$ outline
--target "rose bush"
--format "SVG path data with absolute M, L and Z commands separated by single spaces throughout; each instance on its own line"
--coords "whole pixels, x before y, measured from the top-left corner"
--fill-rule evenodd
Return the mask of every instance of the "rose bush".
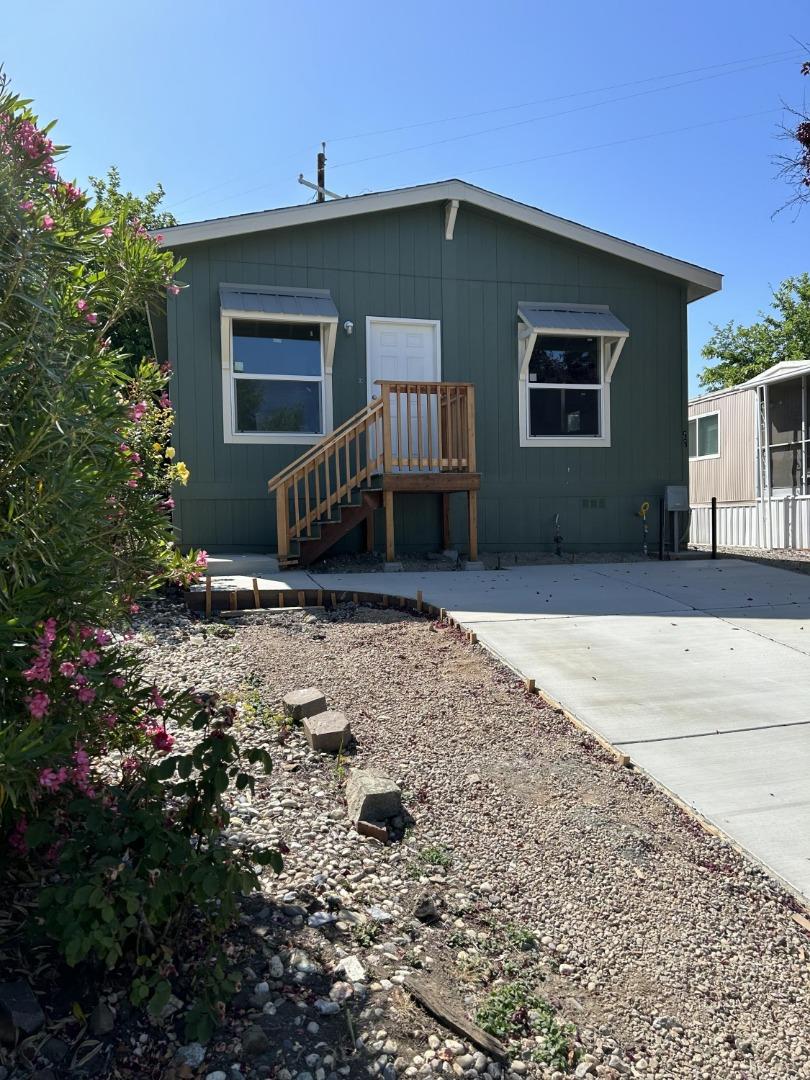
M 174 458 L 169 369 L 115 347 L 110 339 L 120 321 L 182 288 L 175 278 L 182 266 L 149 235 L 130 198 L 95 204 L 56 167 L 63 153 L 29 108 L 0 79 L 0 875 L 23 863 L 27 876 L 40 875 L 39 916 L 29 930 L 54 945 L 68 964 L 100 964 L 129 973 L 132 1001 L 159 1011 L 178 977 L 197 995 L 189 1020 L 197 1036 L 208 1034 L 232 982 L 216 942 L 234 914 L 240 893 L 256 886 L 256 864 L 279 865 L 274 851 L 234 851 L 222 838 L 228 815 L 223 799 L 231 784 L 245 789 L 271 767 L 264 751 L 241 753 L 229 730 L 232 717 L 211 698 L 167 691 L 148 683 L 126 642 L 126 623 L 144 593 L 169 581 L 188 584 L 205 566 L 204 552 L 179 553 L 171 529 L 172 485 L 188 480 L 188 467 Z M 193 924 L 209 944 L 208 962 L 184 969 L 183 936 Z M 173 755 L 175 732 L 185 727 L 187 752 Z

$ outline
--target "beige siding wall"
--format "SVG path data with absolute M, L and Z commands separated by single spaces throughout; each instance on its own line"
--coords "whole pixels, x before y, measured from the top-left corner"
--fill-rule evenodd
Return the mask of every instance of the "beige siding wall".
M 690 504 L 694 506 L 709 503 L 714 495 L 722 503 L 749 503 L 755 501 L 754 424 L 755 390 L 748 389 L 728 392 L 689 403 L 688 418 L 715 412 L 719 413 L 719 458 L 689 460 Z

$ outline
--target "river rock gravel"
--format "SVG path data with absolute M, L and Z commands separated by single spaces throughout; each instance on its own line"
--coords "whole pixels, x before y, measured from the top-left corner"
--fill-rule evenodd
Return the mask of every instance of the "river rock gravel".
M 304 1080 L 441 1075 L 487 1080 L 600 1076 L 711 1080 L 810 1078 L 810 936 L 793 918 L 798 906 L 778 885 L 721 839 L 708 834 L 641 775 L 623 767 L 484 652 L 451 629 L 393 611 L 347 605 L 333 612 L 273 611 L 211 621 L 190 617 L 182 607 L 161 602 L 144 606 L 133 644 L 158 684 L 221 692 L 238 707 L 237 731 L 244 743 L 268 748 L 276 767 L 251 798 L 234 794 L 230 843 L 282 843 L 287 849 L 283 874 L 264 873 L 262 894 L 247 899 L 240 934 L 249 936 L 241 990 L 224 1031 L 208 1048 L 199 1074 Z M 425 1014 L 402 986 L 413 975 L 428 979 L 472 1019 L 494 990 L 519 984 L 540 995 L 571 1030 L 569 1059 L 549 1064 L 549 1043 L 526 1010 L 515 1012 L 509 1060 L 499 1063 Z M 347 774 L 358 767 L 375 769 L 396 781 L 403 793 L 402 839 L 389 845 L 358 835 L 347 820 L 344 792 Z M 336 757 L 310 752 L 300 728 L 281 718 L 284 694 L 313 685 L 324 692 L 329 707 L 346 713 L 357 745 Z

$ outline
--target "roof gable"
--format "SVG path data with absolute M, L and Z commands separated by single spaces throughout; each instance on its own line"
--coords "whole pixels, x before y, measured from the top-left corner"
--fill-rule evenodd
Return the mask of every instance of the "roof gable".
M 170 247 L 213 240 L 305 224 L 311 224 L 364 214 L 454 200 L 497 214 L 527 226 L 535 228 L 678 278 L 686 282 L 688 301 L 695 300 L 722 289 L 722 275 L 715 272 L 598 231 L 456 179 L 441 182 L 326 201 L 207 220 L 162 229 L 162 246 Z

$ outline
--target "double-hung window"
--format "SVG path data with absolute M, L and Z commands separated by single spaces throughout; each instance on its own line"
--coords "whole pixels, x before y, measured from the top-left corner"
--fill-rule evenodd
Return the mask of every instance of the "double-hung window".
M 239 320 L 232 321 L 232 351 L 235 433 L 289 433 L 319 435 L 324 434 L 323 411 L 324 366 L 320 326 L 316 324 Z
M 331 364 L 337 315 L 328 293 L 303 290 L 249 290 L 245 287 L 222 286 L 223 412 L 225 442 L 312 443 L 332 429 Z
M 524 447 L 586 447 L 610 445 L 610 381 L 629 331 L 607 307 L 596 305 L 565 305 L 526 301 L 518 305 L 520 445 Z
M 690 460 L 719 457 L 719 414 L 715 412 L 691 418 L 688 423 L 688 447 Z
M 603 388 L 601 343 L 599 338 L 550 336 L 539 335 L 529 361 L 528 376 L 528 438 L 585 437 L 600 437 L 603 432 Z

